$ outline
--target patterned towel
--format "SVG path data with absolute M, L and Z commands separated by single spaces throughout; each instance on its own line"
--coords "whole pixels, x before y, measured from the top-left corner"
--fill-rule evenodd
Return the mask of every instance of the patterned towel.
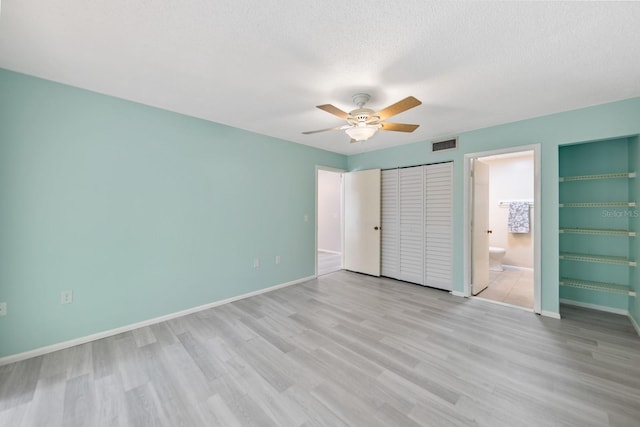
M 529 210 L 530 206 L 528 202 L 511 202 L 509 205 L 508 232 L 515 233 L 529 233 L 530 227 Z

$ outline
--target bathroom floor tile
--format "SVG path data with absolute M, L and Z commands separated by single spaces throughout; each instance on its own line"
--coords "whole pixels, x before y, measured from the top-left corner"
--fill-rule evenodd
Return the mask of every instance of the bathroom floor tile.
M 506 269 L 502 272 L 490 271 L 489 276 L 490 282 L 488 287 L 477 296 L 487 299 L 528 308 L 533 308 L 533 272 L 526 270 Z

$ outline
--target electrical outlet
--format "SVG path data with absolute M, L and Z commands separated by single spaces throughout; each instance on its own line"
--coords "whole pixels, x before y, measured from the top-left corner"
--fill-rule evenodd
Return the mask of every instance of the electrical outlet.
M 7 306 L 6 302 L 1 302 L 0 305 L 0 316 L 6 316 L 7 312 Z
M 69 304 L 73 302 L 73 292 L 72 290 L 68 290 L 66 291 L 62 291 L 61 294 L 61 304 Z
M 275 264 L 280 264 L 281 262 L 281 256 L 277 255 L 275 257 Z
M 260 266 L 260 260 L 259 258 L 255 258 L 253 263 L 253 267 L 255 268 L 259 268 Z

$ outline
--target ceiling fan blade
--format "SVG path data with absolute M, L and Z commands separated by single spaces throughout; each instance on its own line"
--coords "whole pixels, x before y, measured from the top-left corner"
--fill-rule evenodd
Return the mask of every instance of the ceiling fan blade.
M 348 113 L 345 112 L 334 106 L 330 104 L 326 104 L 322 105 L 318 105 L 317 108 L 327 112 L 345 120 L 349 117 Z
M 386 123 L 381 123 L 381 130 L 390 131 L 408 132 L 412 132 L 420 126 L 416 124 L 393 123 L 388 123 L 384 122 Z
M 341 126 L 337 127 L 329 128 L 311 131 L 307 131 L 301 133 L 307 135 L 309 134 L 313 134 L 328 131 L 341 130 L 345 127 L 344 126 Z
M 384 120 L 388 118 L 398 114 L 422 104 L 422 102 L 412 96 L 406 98 L 379 111 L 376 115 L 380 117 L 380 120 Z

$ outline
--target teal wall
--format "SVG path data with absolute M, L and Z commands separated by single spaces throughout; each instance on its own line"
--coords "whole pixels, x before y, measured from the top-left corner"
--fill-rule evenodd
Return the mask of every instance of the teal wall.
M 0 357 L 104 331 L 309 276 L 314 274 L 315 165 L 355 170 L 454 160 L 454 264 L 463 265 L 463 154 L 537 143 L 542 143 L 542 309 L 549 312 L 558 312 L 558 147 L 562 144 L 640 134 L 639 98 L 463 133 L 457 151 L 431 154 L 429 141 L 348 157 L 6 71 L 0 69 L 0 301 L 7 302 L 8 316 L 0 318 Z M 71 289 L 74 293 L 74 304 L 60 305 L 60 291 Z M 455 269 L 454 290 L 463 291 L 462 269 Z M 628 307 L 636 317 L 640 310 L 637 300 Z M 261 268 L 251 268 L 255 256 L 262 258 Z M 283 256 L 280 266 L 273 262 L 275 255 Z M 637 241 L 629 250 L 640 252 Z M 638 186 L 628 190 L 639 195 Z
M 559 264 L 558 260 L 559 246 L 558 226 L 559 222 L 558 196 L 558 147 L 564 144 L 627 136 L 640 134 L 640 97 L 627 100 L 570 111 L 463 133 L 459 134 L 459 149 L 432 154 L 429 141 L 350 156 L 348 164 L 350 171 L 377 167 L 385 168 L 437 162 L 450 160 L 454 161 L 454 265 L 463 266 L 464 249 L 463 244 L 463 206 L 464 202 L 463 161 L 465 154 L 533 144 L 541 144 L 541 204 L 540 208 L 542 228 L 541 232 L 542 244 L 541 274 L 542 284 L 542 310 L 551 313 L 559 313 Z M 454 270 L 454 290 L 463 292 L 463 272 L 461 268 Z
M 0 301 L 8 302 L 8 316 L 0 318 L 0 357 L 107 330 L 313 275 L 315 271 L 315 165 L 346 169 L 347 157 L 7 71 L 0 69 Z M 74 303 L 60 305 L 60 291 L 73 289 Z M 254 270 L 252 263 L 255 256 L 262 258 L 262 266 Z M 283 263 L 275 265 L 274 256 L 280 255 Z

